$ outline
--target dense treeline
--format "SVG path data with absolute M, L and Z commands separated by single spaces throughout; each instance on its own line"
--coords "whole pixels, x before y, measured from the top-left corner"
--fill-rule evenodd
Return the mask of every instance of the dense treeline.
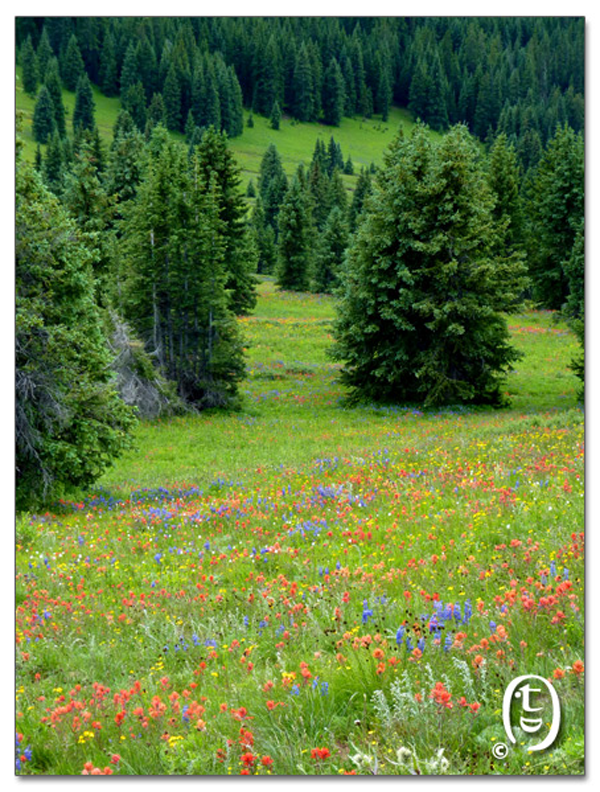
M 24 71 L 25 89 L 33 94 L 52 56 L 57 58 L 63 83 L 74 91 L 82 72 L 107 95 L 120 97 L 142 128 L 152 103 L 163 103 L 168 129 L 183 131 L 188 120 L 199 127 L 212 125 L 234 136 L 242 133 L 242 105 L 268 117 L 277 109 L 301 121 L 321 121 L 338 126 L 343 116 L 379 114 L 386 120 L 392 102 L 406 107 L 434 129 L 443 130 L 458 122 L 466 123 L 473 134 L 483 140 L 495 132 L 505 132 L 526 168 L 534 164 L 558 125 L 566 123 L 577 132 L 584 129 L 584 19 L 563 17 L 399 18 L 129 18 L 53 17 L 17 19 L 17 42 Z

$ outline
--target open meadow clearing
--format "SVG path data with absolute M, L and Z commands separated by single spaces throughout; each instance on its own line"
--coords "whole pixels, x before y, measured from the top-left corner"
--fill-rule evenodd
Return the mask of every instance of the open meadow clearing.
M 584 430 L 577 379 L 567 366 L 577 351 L 577 339 L 551 311 L 532 311 L 508 318 L 513 343 L 524 355 L 505 382 L 512 404 L 502 410 L 459 408 L 428 410 L 403 406 L 346 406 L 328 350 L 335 303 L 330 296 L 279 291 L 271 278 L 262 277 L 255 313 L 239 320 L 247 343 L 247 377 L 241 385 L 242 407 L 238 412 L 211 412 L 138 425 L 135 448 L 123 455 L 83 500 L 58 504 L 47 513 L 22 515 L 17 522 L 17 767 L 21 774 L 344 774 L 579 774 L 583 772 L 584 696 Z M 552 748 L 528 754 L 521 731 L 505 757 L 496 758 L 493 744 L 507 741 L 501 714 L 504 691 L 514 677 L 533 673 L 551 681 L 562 704 L 561 730 Z

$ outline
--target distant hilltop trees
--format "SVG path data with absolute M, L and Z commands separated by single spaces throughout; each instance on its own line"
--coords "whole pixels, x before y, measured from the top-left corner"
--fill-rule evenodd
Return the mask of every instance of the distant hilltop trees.
M 273 120 L 284 114 L 301 121 L 320 121 L 337 127 L 343 116 L 387 117 L 392 103 L 407 107 L 423 122 L 440 132 L 459 122 L 467 124 L 472 134 L 484 140 L 492 133 L 502 132 L 519 147 L 521 159 L 534 158 L 560 125 L 567 124 L 576 132 L 584 130 L 584 21 L 583 17 L 389 18 L 349 18 L 117 17 L 29 17 L 16 19 L 16 37 L 24 89 L 34 96 L 51 58 L 57 57 L 64 86 L 74 91 L 83 73 L 108 96 L 119 96 L 127 108 L 142 118 L 154 102 L 163 101 L 168 129 L 183 132 L 190 115 L 197 126 L 225 131 L 231 137 L 243 134 L 242 106 Z

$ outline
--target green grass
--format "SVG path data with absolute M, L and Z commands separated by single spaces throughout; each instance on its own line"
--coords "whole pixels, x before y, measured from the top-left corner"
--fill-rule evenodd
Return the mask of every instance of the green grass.
M 241 136 L 231 139 L 230 144 L 241 171 L 242 187 L 244 191 L 251 178 L 256 183 L 262 158 L 267 147 L 274 142 L 281 156 L 284 168 L 288 175 L 292 175 L 300 163 L 310 164 L 315 144 L 319 138 L 327 145 L 332 135 L 341 146 L 344 159 L 351 157 L 357 174 L 362 166 L 368 167 L 372 162 L 380 166 L 384 152 L 400 127 L 407 133 L 414 125 L 410 112 L 396 107 L 391 110 L 388 121 L 382 122 L 379 116 L 370 119 L 344 118 L 340 127 L 331 127 L 316 123 L 300 123 L 284 115 L 279 131 L 271 129 L 267 118 L 254 114 L 254 127 L 250 128 L 245 125 Z M 112 131 L 121 106 L 119 98 L 107 98 L 93 85 L 96 121 L 102 141 L 108 146 L 112 140 Z M 16 69 L 16 111 L 22 111 L 24 118 L 22 137 L 24 141 L 24 156 L 30 161 L 34 161 L 36 146 L 32 132 L 32 123 L 35 99 L 23 92 L 20 81 L 20 67 Z M 71 132 L 71 122 L 75 99 L 75 93 L 63 89 L 63 99 L 67 115 L 67 130 Z M 342 176 L 347 188 L 351 189 L 357 176 Z M 178 139 L 183 141 L 183 135 L 173 134 Z M 244 120 L 248 119 L 248 111 L 244 112 Z

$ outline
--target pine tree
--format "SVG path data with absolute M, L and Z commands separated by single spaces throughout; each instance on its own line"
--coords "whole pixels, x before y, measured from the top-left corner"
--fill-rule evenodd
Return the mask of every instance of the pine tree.
M 127 286 L 127 306 L 132 321 L 167 376 L 177 383 L 179 395 L 187 402 L 200 408 L 230 405 L 236 396 L 237 384 L 244 375 L 243 348 L 237 325 L 227 305 L 225 260 L 227 248 L 220 208 L 221 200 L 215 172 L 210 173 L 208 182 L 197 157 L 193 156 L 191 172 L 183 151 L 172 142 L 167 141 L 155 158 L 151 160 L 138 196 L 129 213 L 126 228 L 125 247 L 129 260 L 129 278 Z
M 523 244 L 523 210 L 520 192 L 520 170 L 514 146 L 509 144 L 506 135 L 499 134 L 490 150 L 488 183 L 496 199 L 493 215 L 499 226 L 506 226 L 501 244 L 506 245 L 511 249 L 521 248 Z
M 159 93 L 155 93 L 147 110 L 146 135 L 148 137 L 155 126 L 159 125 L 166 126 L 167 122 L 166 115 L 166 111 L 162 95 Z
M 584 139 L 567 126 L 562 126 L 549 143 L 540 161 L 533 183 L 533 199 L 529 207 L 528 258 L 535 296 L 545 308 L 560 309 L 567 299 L 569 292 L 568 280 L 564 267 L 571 254 L 576 236 L 584 218 Z
M 258 253 L 257 272 L 270 274 L 275 270 L 277 254 L 275 242 L 275 234 L 272 226 L 266 223 L 265 215 L 260 196 L 258 196 L 255 203 L 250 223 L 250 227 L 254 242 Z
M 54 57 L 49 60 L 45 74 L 44 84 L 49 92 L 53 103 L 56 128 L 61 137 L 66 137 L 66 113 L 62 98 L 62 91 L 59 72 L 58 60 Z
M 85 73 L 85 68 L 84 63 L 76 37 L 73 33 L 69 39 L 64 57 L 60 62 L 62 79 L 66 88 L 71 91 L 76 91 L 79 80 Z
M 350 398 L 402 402 L 421 402 L 427 405 L 501 402 L 501 376 L 519 356 L 511 346 L 503 312 L 516 308 L 525 284 L 523 260 L 516 254 L 502 255 L 496 251 L 492 215 L 493 199 L 478 161 L 476 148 L 465 127 L 455 126 L 436 147 L 420 125 L 408 140 L 400 135 L 388 150 L 366 213 L 350 246 L 344 271 L 340 309 L 334 332 L 336 343 L 333 356 L 344 363 L 342 379 L 350 389 Z
M 16 445 L 16 496 L 18 509 L 38 507 L 47 499 L 63 496 L 69 488 L 90 486 L 127 445 L 127 435 L 133 423 L 132 411 L 124 405 L 115 393 L 110 370 L 110 358 L 98 308 L 93 298 L 93 280 L 90 267 L 91 254 L 83 242 L 76 226 L 29 165 L 18 161 L 16 180 L 16 319 L 15 323 Z
M 22 70 L 22 81 L 23 89 L 26 93 L 35 96 L 38 84 L 39 76 L 34 47 L 32 43 L 31 36 L 27 37 L 21 48 L 20 55 L 20 63 Z
M 146 104 L 146 100 L 143 83 L 139 80 L 129 87 L 122 98 L 122 105 L 124 109 L 128 111 L 136 127 L 141 131 L 145 130 L 147 119 Z
M 570 255 L 564 266 L 569 288 L 569 295 L 565 307 L 565 313 L 569 319 L 569 323 L 580 344 L 580 351 L 571 362 L 570 366 L 584 386 L 585 380 L 585 239 L 584 224 L 583 219 L 578 228 Z M 579 395 L 583 399 L 584 393 L 583 387 Z
M 312 282 L 311 290 L 318 293 L 332 293 L 339 284 L 339 275 L 342 268 L 345 252 L 348 244 L 349 232 L 343 211 L 335 205 L 329 214 L 319 239 Z
M 56 129 L 48 140 L 43 165 L 43 180 L 48 189 L 56 195 L 61 196 L 63 189 L 66 170 L 66 159 L 61 139 Z
M 309 200 L 301 185 L 300 179 L 296 175 L 289 186 L 279 213 L 278 222 L 277 268 L 276 275 L 278 284 L 282 289 L 296 291 L 308 291 L 312 272 L 313 254 L 313 234 Z
M 350 232 L 355 233 L 367 196 L 370 194 L 372 186 L 369 171 L 362 167 L 356 183 L 356 184 L 348 212 L 348 219 Z
M 46 86 L 42 86 L 39 90 L 34 110 L 33 121 L 33 135 L 35 140 L 39 143 L 46 143 L 56 128 L 55 113 L 54 107 L 51 96 Z
M 95 107 L 91 85 L 88 76 L 84 73 L 79 79 L 77 85 L 73 115 L 73 129 L 75 133 L 80 132 L 87 129 L 92 130 L 95 125 L 94 113 Z
M 133 40 L 130 40 L 125 54 L 120 76 L 120 94 L 122 101 L 130 87 L 134 86 L 139 81 L 139 72 L 137 56 L 137 48 Z
M 279 130 L 280 126 L 281 118 L 281 111 L 279 105 L 276 99 L 273 105 L 271 110 L 270 117 L 270 124 L 271 128 L 275 130 Z
M 325 124 L 339 127 L 344 113 L 345 99 L 345 85 L 343 75 L 336 59 L 332 58 L 328 66 L 324 76 L 322 96 L 323 118 Z
M 101 52 L 99 80 L 101 89 L 104 94 L 109 97 L 114 97 L 119 95 L 119 68 L 118 64 L 115 40 L 113 35 L 109 31 L 104 40 Z
M 44 76 L 47 75 L 47 70 L 50 62 L 54 55 L 49 39 L 46 27 L 44 25 L 42 32 L 36 51 L 36 62 L 38 75 L 40 79 L 44 79 Z
M 164 85 L 162 93 L 165 108 L 166 122 L 167 128 L 171 131 L 181 131 L 181 89 L 175 65 L 171 63 Z
M 214 128 L 208 128 L 197 148 L 198 162 L 198 172 L 207 187 L 214 179 L 219 210 L 219 218 L 223 225 L 222 233 L 225 243 L 224 269 L 226 276 L 226 288 L 229 292 L 229 309 L 238 316 L 252 311 L 256 303 L 256 285 L 254 274 L 256 267 L 256 260 L 252 253 L 249 236 L 245 223 L 246 207 L 240 188 L 239 169 L 227 144 L 226 134 L 217 132 Z
M 301 121 L 309 121 L 315 119 L 314 84 L 314 76 L 310 58 L 306 45 L 303 43 L 298 52 L 294 69 L 293 80 L 293 84 L 294 104 L 292 109 L 295 117 Z
M 287 180 L 279 153 L 275 145 L 270 143 L 261 161 L 258 182 L 258 188 L 265 214 L 265 222 L 272 227 L 277 235 L 277 218 L 287 187 Z

